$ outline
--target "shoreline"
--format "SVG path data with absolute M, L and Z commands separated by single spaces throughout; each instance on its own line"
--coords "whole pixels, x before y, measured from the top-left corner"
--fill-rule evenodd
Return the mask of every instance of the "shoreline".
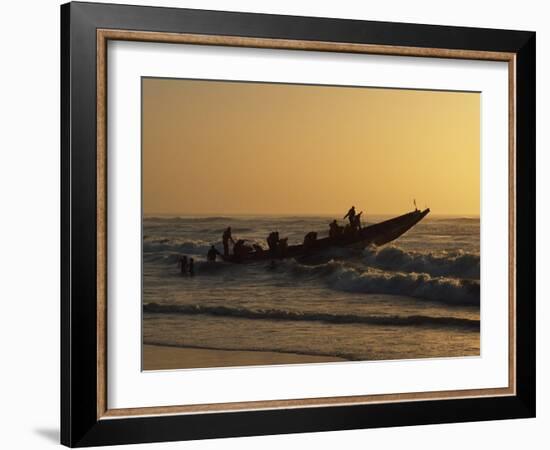
M 213 349 L 207 348 L 185 347 L 150 344 L 143 344 L 143 370 L 166 370 L 200 368 L 207 368 L 276 365 L 337 362 L 348 361 L 343 358 L 328 356 L 308 355 L 293 353 L 266 351 Z

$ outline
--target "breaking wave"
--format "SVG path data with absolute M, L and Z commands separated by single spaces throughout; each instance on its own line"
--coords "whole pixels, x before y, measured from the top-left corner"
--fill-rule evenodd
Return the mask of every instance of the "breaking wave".
M 195 240 L 177 241 L 170 239 L 146 239 L 143 243 L 143 249 L 144 257 L 148 258 L 148 260 L 162 260 L 157 257 L 162 256 L 158 254 L 162 253 L 166 256 L 175 256 L 181 254 L 205 255 L 212 244 L 219 245 L 219 242 L 210 242 L 202 240 Z M 151 258 L 151 256 L 155 256 L 158 258 Z M 150 255 L 156 253 L 157 255 Z
M 380 248 L 370 247 L 364 251 L 364 261 L 367 265 L 381 269 L 388 270 L 407 272 L 427 273 L 431 275 L 464 278 L 479 279 L 480 273 L 480 259 L 479 254 L 467 253 L 462 251 L 435 253 L 408 252 L 396 246 L 388 246 Z
M 313 280 L 325 284 L 328 288 L 341 291 L 370 294 L 381 294 L 405 296 L 457 305 L 479 305 L 480 297 L 480 288 L 479 281 L 475 279 L 474 269 L 470 270 L 467 265 L 476 263 L 479 271 L 479 258 L 473 255 L 441 256 L 407 253 L 398 248 L 390 247 L 379 250 L 367 250 L 362 258 L 340 260 L 335 254 L 327 261 L 321 258 L 305 263 L 291 259 L 277 262 L 274 267 L 266 263 L 259 263 L 251 265 L 237 265 L 218 262 L 212 263 L 201 260 L 195 262 L 196 275 L 214 275 L 232 270 L 246 276 L 253 272 L 269 270 L 287 278 L 289 283 L 297 283 L 296 278 Z M 189 241 L 178 243 L 157 241 L 144 242 L 144 259 L 148 262 L 176 265 L 181 254 L 194 255 L 205 255 L 211 244 L 204 241 Z
M 334 324 L 353 324 L 395 326 L 424 326 L 457 327 L 479 331 L 479 320 L 453 317 L 438 317 L 418 315 L 407 316 L 387 315 L 379 315 L 331 314 L 327 313 L 291 311 L 275 309 L 258 309 L 254 310 L 243 308 L 237 308 L 221 306 L 197 305 L 183 305 L 148 303 L 143 306 L 144 313 L 161 314 L 206 315 L 210 316 L 282 321 L 297 321 L 320 322 Z
M 400 295 L 458 305 L 479 305 L 480 297 L 480 286 L 478 280 L 467 280 L 444 277 L 435 277 L 426 273 L 384 272 L 376 269 L 355 267 L 342 262 L 333 260 L 327 263 L 313 266 L 300 264 L 293 261 L 285 263 L 278 270 L 285 270 L 296 276 L 305 277 L 321 277 L 330 288 L 348 292 L 379 294 Z

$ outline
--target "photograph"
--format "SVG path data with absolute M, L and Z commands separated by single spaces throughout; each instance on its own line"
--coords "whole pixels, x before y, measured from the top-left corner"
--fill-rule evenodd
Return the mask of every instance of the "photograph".
M 480 92 L 260 82 L 237 80 L 213 80 L 141 77 L 142 112 L 142 370 L 155 370 L 468 357 L 480 357 Z

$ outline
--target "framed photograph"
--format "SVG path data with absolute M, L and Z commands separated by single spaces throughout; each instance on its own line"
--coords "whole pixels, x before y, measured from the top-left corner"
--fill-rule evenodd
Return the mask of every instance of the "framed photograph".
M 535 417 L 535 32 L 85 3 L 71 3 L 61 6 L 61 154 L 62 192 L 61 441 L 70 447 Z

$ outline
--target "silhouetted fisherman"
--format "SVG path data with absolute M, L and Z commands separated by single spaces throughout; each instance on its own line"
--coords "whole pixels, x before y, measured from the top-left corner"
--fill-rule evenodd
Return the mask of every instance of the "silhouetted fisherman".
M 335 238 L 341 235 L 343 231 L 343 227 L 339 226 L 336 219 L 334 219 L 329 225 L 329 237 L 331 238 Z
M 189 263 L 189 273 L 192 277 L 194 274 L 194 259 L 192 258 L 190 258 Z
M 278 239 L 278 246 L 279 256 L 281 257 L 285 257 L 288 249 L 288 238 Z M 278 237 L 278 232 L 277 235 Z
M 356 214 L 355 208 L 353 205 L 343 218 L 344 219 L 348 218 L 349 220 L 350 225 L 354 226 L 353 225 Z
M 220 255 L 220 252 L 216 249 L 214 245 L 213 244 L 207 253 L 207 261 L 215 262 L 216 260 L 217 255 Z
M 186 274 L 188 267 L 188 263 L 187 256 L 184 255 L 180 257 L 178 263 L 180 267 L 181 273 L 182 275 Z
M 355 215 L 353 220 L 352 227 L 355 230 L 359 230 L 362 228 L 361 225 L 361 215 L 363 214 L 362 210 L 359 214 Z
M 231 234 L 231 227 L 227 227 L 223 234 L 222 238 L 224 250 L 224 256 L 229 256 L 229 241 L 230 241 L 234 244 L 236 243 L 235 242 Z
M 275 254 L 277 250 L 279 242 L 279 233 L 277 232 L 272 232 L 268 235 L 267 239 L 267 243 L 269 248 L 270 253 Z

